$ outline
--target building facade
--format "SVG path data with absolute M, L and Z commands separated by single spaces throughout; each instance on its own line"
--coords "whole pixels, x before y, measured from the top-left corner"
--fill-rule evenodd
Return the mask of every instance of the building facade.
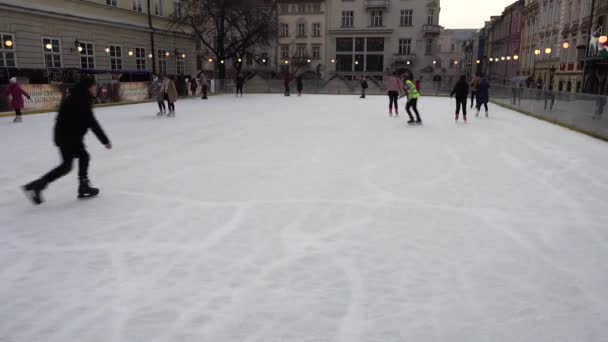
M 337 74 L 349 79 L 365 75 L 379 78 L 388 72 L 396 70 L 408 70 L 414 74 L 431 77 L 435 71 L 432 62 L 435 56 L 441 31 L 439 24 L 440 4 L 439 0 L 359 0 L 347 1 L 327 1 L 327 61 L 329 76 Z
M 588 30 L 588 42 L 586 52 L 580 59 L 584 64 L 584 91 L 595 94 L 608 95 L 608 4 L 608 0 L 593 0 L 591 11 L 590 26 Z M 585 26 L 581 26 L 581 31 L 585 32 Z
M 284 0 L 279 2 L 278 6 L 278 40 L 276 50 L 276 61 L 280 72 L 288 70 L 295 74 L 308 73 L 312 77 L 325 78 L 327 72 L 326 35 L 327 29 L 326 24 L 327 10 L 325 1 L 319 0 Z
M 464 69 L 464 73 L 468 78 L 472 78 L 474 76 L 483 72 L 483 68 L 485 63 L 485 52 L 484 50 L 485 46 L 484 42 L 485 38 L 485 30 L 481 29 L 474 32 L 465 43 L 464 48 L 464 56 L 465 62 Z
M 556 73 L 556 82 L 558 91 L 579 92 L 582 90 L 584 67 L 584 59 L 586 52 L 589 39 L 589 30 L 591 26 L 591 10 L 592 0 L 567 0 L 562 2 L 561 17 L 561 44 L 562 52 L 560 55 L 560 66 Z M 559 43 L 557 49 L 561 48 Z
M 70 75 L 83 73 L 94 75 L 100 82 L 115 81 L 138 81 L 149 80 L 152 73 L 171 75 L 194 75 L 196 71 L 196 53 L 195 40 L 189 35 L 182 33 L 182 29 L 173 27 L 170 19 L 176 12 L 175 1 L 153 0 L 149 9 L 145 0 L 3 0 L 0 4 L 2 15 L 0 22 L 0 34 L 2 38 L 2 48 L 0 52 L 0 82 L 6 82 L 8 77 L 17 76 L 27 82 L 37 83 L 70 82 Z
M 491 21 L 487 24 L 485 29 L 487 33 L 488 42 L 487 53 L 487 76 L 493 82 L 505 84 L 515 77 L 521 74 L 520 69 L 520 62 L 523 13 L 525 6 L 524 0 L 519 0 L 505 8 L 501 16 L 493 17 Z
M 465 47 L 471 36 L 477 32 L 477 30 L 467 29 L 442 29 L 438 42 L 438 47 L 436 57 L 433 61 L 437 74 L 441 75 L 443 80 L 446 80 L 449 88 L 454 84 L 461 75 L 466 75 L 466 68 L 467 62 L 465 54 Z
M 539 14 L 540 6 L 538 0 L 525 0 L 525 6 L 523 12 L 523 24 L 521 36 L 521 44 L 520 63 L 522 75 L 533 79 L 533 75 L 535 70 L 536 56 L 537 56 L 535 52 L 539 49 Z

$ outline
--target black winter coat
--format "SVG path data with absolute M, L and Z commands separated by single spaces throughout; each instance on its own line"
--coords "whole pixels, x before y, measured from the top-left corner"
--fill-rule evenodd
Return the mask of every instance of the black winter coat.
M 363 89 L 367 89 L 368 88 L 368 84 L 366 80 L 362 80 L 361 82 L 361 86 Z
M 54 141 L 57 146 L 70 148 L 71 147 L 78 147 L 83 146 L 84 136 L 90 128 L 104 145 L 111 143 L 94 116 L 92 108 L 93 100 L 86 88 L 82 89 L 77 86 L 64 100 L 60 107 L 56 122 L 54 133 Z
M 457 95 L 456 96 L 457 99 L 467 99 L 468 97 L 470 87 L 467 81 L 459 80 L 456 84 L 451 94 L 451 96 Z

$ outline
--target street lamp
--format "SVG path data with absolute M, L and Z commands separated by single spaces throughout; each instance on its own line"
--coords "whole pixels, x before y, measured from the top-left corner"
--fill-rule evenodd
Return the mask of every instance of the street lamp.
M 153 54 L 150 53 L 148 56 L 150 59 L 153 58 Z
M 211 59 L 210 57 L 208 60 L 209 63 L 212 63 L 213 61 L 212 57 Z
M 111 52 L 110 51 L 110 49 L 111 48 L 107 47 L 103 50 L 107 53 Z
M 133 51 L 128 51 L 128 55 L 131 56 L 133 56 L 134 52 L 133 54 Z
M 541 54 L 541 50 L 540 49 L 536 49 L 534 52 L 535 55 L 540 55 Z
M 495 60 L 493 58 L 489 58 L 489 61 L 492 62 Z
M 53 47 L 51 43 L 48 43 L 45 45 L 46 49 L 51 50 L 52 50 Z
M 552 50 L 551 48 L 546 48 L 545 50 L 545 54 L 551 54 Z
M 308 58 L 307 63 L 311 63 L 311 59 L 309 59 Z
M 562 46 L 564 49 L 568 49 L 570 46 L 569 42 L 567 41 L 565 41 Z
M 508 61 L 512 60 L 511 59 L 511 56 L 507 56 L 506 59 Z
M 9 39 L 5 41 L 4 44 L 6 47 L 10 48 L 14 45 L 13 44 L 12 40 Z
M 481 62 L 478 58 L 476 61 L 476 64 L 480 64 Z
M 598 40 L 601 44 L 606 44 L 608 41 L 608 36 L 604 35 L 605 36 L 600 36 Z
M 331 59 L 331 62 L 332 64 L 335 63 L 335 59 Z
M 518 55 L 514 55 L 513 58 L 514 60 L 518 60 L 519 58 L 519 56 Z
M 505 59 L 504 55 L 503 57 L 502 55 L 501 60 L 504 61 Z

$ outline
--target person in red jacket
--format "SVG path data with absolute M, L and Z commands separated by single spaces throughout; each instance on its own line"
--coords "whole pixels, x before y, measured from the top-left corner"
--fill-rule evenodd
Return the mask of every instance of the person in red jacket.
M 9 86 L 7 90 L 3 92 L 2 96 L 10 95 L 12 99 L 11 101 L 11 105 L 14 109 L 16 114 L 14 121 L 16 123 L 22 122 L 22 111 L 24 107 L 24 102 L 23 97 L 30 99 L 30 95 L 22 89 L 20 85 L 17 83 L 17 79 L 14 77 L 9 80 Z

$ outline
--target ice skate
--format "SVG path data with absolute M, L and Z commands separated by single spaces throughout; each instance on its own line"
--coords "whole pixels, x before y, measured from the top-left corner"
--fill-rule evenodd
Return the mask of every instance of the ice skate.
M 415 125 L 419 125 L 419 126 L 423 124 L 421 120 L 417 120 L 415 123 Z
M 391 106 L 389 109 L 389 116 L 393 117 L 392 116 L 393 114 L 393 110 Z
M 15 123 L 21 123 L 22 121 L 22 120 L 21 116 L 16 116 L 13 121 Z
M 458 122 L 459 118 L 459 114 L 455 114 L 455 121 Z
M 485 113 L 485 117 L 488 118 L 489 116 L 489 114 L 487 110 Z
M 480 110 L 477 111 L 475 116 L 478 117 L 479 117 L 480 112 L 478 111 Z
M 407 124 L 412 125 L 416 125 L 416 121 L 415 121 L 412 119 L 410 119 L 407 123 Z
M 157 113 L 157 116 L 160 117 L 165 115 L 165 112 L 161 111 Z
M 31 200 L 33 204 L 38 205 L 43 204 L 44 200 L 42 196 L 42 191 L 44 188 L 41 183 L 40 181 L 35 181 L 22 186 L 22 189 L 27 197 Z
M 98 195 L 100 191 L 99 189 L 92 187 L 90 182 L 87 178 L 87 180 L 81 180 L 80 183 L 78 191 L 78 198 L 80 199 L 94 197 Z

